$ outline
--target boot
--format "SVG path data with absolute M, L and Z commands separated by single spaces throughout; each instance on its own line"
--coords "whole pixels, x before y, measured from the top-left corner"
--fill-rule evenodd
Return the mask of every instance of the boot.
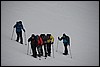
M 15 41 L 18 42 L 18 40 Z
M 68 55 L 68 53 L 63 53 L 63 55 Z
M 50 52 L 49 54 L 48 52 L 48 56 L 51 56 Z
M 22 42 L 19 43 L 24 44 Z

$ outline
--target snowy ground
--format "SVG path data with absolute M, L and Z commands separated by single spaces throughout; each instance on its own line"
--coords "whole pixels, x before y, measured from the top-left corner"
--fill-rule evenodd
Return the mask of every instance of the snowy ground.
M 1 1 L 1 66 L 99 66 L 99 1 L 57 1 Z M 27 51 L 27 46 L 25 45 L 21 45 L 18 43 L 12 40 L 9 39 L 11 39 L 12 29 L 17 20 L 22 20 L 25 28 L 26 30 L 26 35 L 28 39 L 30 37 L 32 33 L 36 34 L 47 33 L 45 34 L 50 33 L 54 36 L 55 40 L 54 47 L 54 52 L 55 58 L 51 57 L 47 57 L 47 59 L 44 59 L 42 56 L 42 60 L 39 60 L 32 57 L 28 55 L 26 55 Z M 63 46 L 62 42 L 59 42 L 58 51 L 59 52 L 56 52 L 57 44 L 57 37 L 62 35 L 64 33 L 68 34 L 71 38 L 71 48 L 72 56 L 73 58 L 71 60 L 70 56 L 63 56 L 62 54 L 63 50 Z M 14 31 L 14 35 L 13 39 L 15 40 L 16 38 L 16 34 Z

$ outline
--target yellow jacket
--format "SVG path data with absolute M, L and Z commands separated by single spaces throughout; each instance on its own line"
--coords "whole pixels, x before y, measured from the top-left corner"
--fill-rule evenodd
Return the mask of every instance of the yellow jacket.
M 49 43 L 52 42 L 50 43 L 54 42 L 54 37 L 52 36 L 49 37 L 51 38 L 47 40 L 47 43 Z

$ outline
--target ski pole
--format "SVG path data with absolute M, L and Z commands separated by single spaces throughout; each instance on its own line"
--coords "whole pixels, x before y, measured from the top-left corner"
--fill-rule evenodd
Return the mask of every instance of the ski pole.
M 69 48 L 71 59 L 72 57 L 72 55 L 70 45 Z
M 53 57 L 54 59 L 54 48 L 53 43 L 52 45 Z
M 57 47 L 56 52 L 58 52 L 58 48 L 59 40 L 57 40 Z
M 27 54 L 28 56 L 29 48 L 29 41 L 28 43 Z
M 24 33 L 25 45 L 27 45 L 26 40 L 26 33 L 24 31 Z
M 14 32 L 14 28 L 13 27 L 12 37 L 11 35 L 11 40 L 12 40 Z
M 31 48 L 30 50 L 30 55 L 31 53 Z

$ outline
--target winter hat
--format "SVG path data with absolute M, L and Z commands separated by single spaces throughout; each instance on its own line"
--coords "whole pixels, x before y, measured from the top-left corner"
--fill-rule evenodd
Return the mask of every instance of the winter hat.
M 65 32 L 63 35 L 64 36 L 66 36 Z
M 51 34 L 47 34 L 47 36 L 51 36 Z
M 32 38 L 33 37 L 36 35 L 32 34 Z
M 20 24 L 22 24 L 22 21 L 19 21 Z
M 43 37 L 41 36 L 45 36 L 45 34 L 41 34 L 40 36 Z

